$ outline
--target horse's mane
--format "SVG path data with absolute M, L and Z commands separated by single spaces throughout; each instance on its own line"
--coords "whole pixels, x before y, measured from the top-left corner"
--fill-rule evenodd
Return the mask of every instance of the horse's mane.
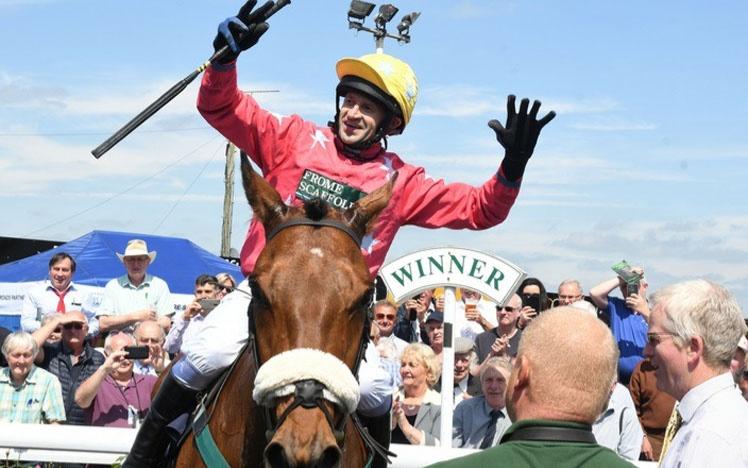
M 315 198 L 310 200 L 304 201 L 304 205 L 303 205 L 306 217 L 313 221 L 319 221 L 327 216 L 330 208 L 330 206 L 326 201 L 319 199 Z

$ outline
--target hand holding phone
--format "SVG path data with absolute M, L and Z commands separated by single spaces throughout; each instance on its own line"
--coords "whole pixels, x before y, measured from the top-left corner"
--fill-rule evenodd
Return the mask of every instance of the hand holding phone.
M 211 311 L 216 308 L 220 301 L 219 299 L 201 299 L 197 301 L 200 305 L 202 309 L 203 313 L 207 313 Z
M 522 302 L 523 307 L 530 307 L 536 311 L 541 311 L 540 296 L 539 294 L 521 294 Z
M 127 346 L 123 348 L 127 353 L 124 358 L 131 360 L 136 359 L 134 360 L 144 359 L 148 358 L 149 354 L 149 346 Z

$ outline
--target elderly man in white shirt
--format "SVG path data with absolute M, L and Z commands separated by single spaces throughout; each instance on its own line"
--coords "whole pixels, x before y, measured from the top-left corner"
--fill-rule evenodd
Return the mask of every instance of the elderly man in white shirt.
M 72 281 L 76 268 L 76 262 L 72 256 L 64 252 L 58 252 L 51 257 L 49 263 L 49 275 L 46 281 L 29 289 L 26 294 L 22 305 L 21 322 L 21 330 L 32 333 L 39 329 L 45 316 L 72 311 L 81 311 L 86 315 L 89 325 L 89 335 L 97 335 L 99 326 L 92 309 L 94 306 L 93 302 L 98 298 L 80 290 Z
M 748 404 L 737 391 L 729 368 L 732 355 L 740 338 L 747 330 L 740 307 L 732 294 L 717 284 L 703 280 L 694 280 L 668 286 L 653 295 L 653 307 L 644 352 L 656 369 L 657 387 L 679 400 L 678 412 L 681 422 L 668 450 L 661 458 L 661 467 L 748 467 Z

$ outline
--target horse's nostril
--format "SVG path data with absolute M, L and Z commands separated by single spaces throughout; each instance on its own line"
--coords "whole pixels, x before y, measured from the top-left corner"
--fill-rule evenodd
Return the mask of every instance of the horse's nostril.
M 318 464 L 318 468 L 338 468 L 341 456 L 340 448 L 334 446 L 330 446 L 323 451 L 322 455 Z
M 265 450 L 265 455 L 266 467 L 271 468 L 291 468 L 288 462 L 282 445 L 276 442 L 272 442 L 274 443 L 269 444 Z

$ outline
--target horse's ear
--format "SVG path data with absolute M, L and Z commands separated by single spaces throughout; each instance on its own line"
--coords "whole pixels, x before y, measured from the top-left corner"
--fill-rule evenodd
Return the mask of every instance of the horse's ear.
M 394 186 L 398 176 L 398 172 L 394 172 L 388 182 L 359 200 L 352 206 L 345 211 L 344 217 L 350 227 L 363 235 L 371 230 L 378 214 L 386 207 L 392 195 Z
M 246 197 L 253 210 L 255 216 L 262 222 L 266 229 L 277 221 L 287 213 L 288 208 L 282 200 L 279 193 L 262 177 L 258 173 L 254 171 L 247 155 L 244 151 L 241 151 L 241 168 L 243 185 Z

